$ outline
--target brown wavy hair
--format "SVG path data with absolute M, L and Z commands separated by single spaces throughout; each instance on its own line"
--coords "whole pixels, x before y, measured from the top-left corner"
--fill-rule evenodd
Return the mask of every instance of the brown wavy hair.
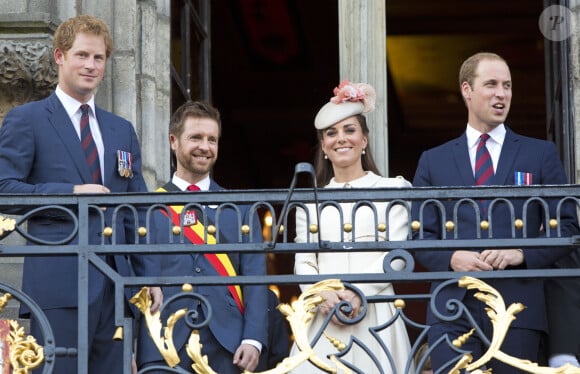
M 106 57 L 109 58 L 113 52 L 114 48 L 108 25 L 102 20 L 91 15 L 79 15 L 62 22 L 58 27 L 54 34 L 53 47 L 55 49 L 60 49 L 65 55 L 67 51 L 69 51 L 73 44 L 77 35 L 80 33 L 90 34 L 103 37 L 104 39 L 106 50 Z
M 323 187 L 327 185 L 334 176 L 334 172 L 331 161 L 324 158 L 324 152 L 323 154 L 321 143 L 324 130 L 317 130 L 317 136 L 318 142 L 314 160 L 314 165 L 316 172 L 316 179 L 317 187 Z M 370 141 L 368 141 L 365 150 L 365 154 L 361 156 L 363 170 L 367 171 L 371 171 L 377 175 L 381 175 L 375 163 L 371 150 Z M 369 139 L 369 128 L 367 124 L 366 117 L 361 114 L 355 116 L 360 124 L 363 134 Z

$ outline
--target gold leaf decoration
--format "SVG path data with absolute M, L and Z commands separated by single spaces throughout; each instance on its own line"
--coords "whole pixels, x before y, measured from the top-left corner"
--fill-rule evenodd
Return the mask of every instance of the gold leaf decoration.
M 33 336 L 26 336 L 25 338 L 24 328 L 20 326 L 17 321 L 9 320 L 10 328 L 10 332 L 7 339 L 9 347 L 9 356 L 13 374 L 28 374 L 34 369 L 40 366 L 44 360 L 44 350 L 42 346 L 38 344 Z
M 4 232 L 10 232 L 14 230 L 16 221 L 13 219 L 8 218 L 0 215 L 0 237 L 4 236 Z
M 164 337 L 159 336 L 163 327 L 160 318 L 160 311 L 155 312 L 152 316 L 150 309 L 152 302 L 148 287 L 143 287 L 140 291 L 131 298 L 130 302 L 136 306 L 141 312 L 144 315 L 149 334 L 160 353 L 166 362 L 170 367 L 174 367 L 180 362 L 178 354 L 173 342 L 173 329 L 177 321 L 185 315 L 187 309 L 182 309 L 170 315 L 167 322 L 167 325 L 164 329 Z
M 461 369 L 465 369 L 473 374 L 478 374 L 491 373 L 491 370 L 483 371 L 479 369 L 485 365 L 493 358 L 525 372 L 537 374 L 580 374 L 580 368 L 567 364 L 558 368 L 543 367 L 531 361 L 517 358 L 506 354 L 500 350 L 502 344 L 512 321 L 516 319 L 515 315 L 523 311 L 525 307 L 520 303 L 513 303 L 506 309 L 504 301 L 500 293 L 495 289 L 484 282 L 476 278 L 465 276 L 458 281 L 459 286 L 468 289 L 478 289 L 474 296 L 480 301 L 484 302 L 487 305 L 486 312 L 492 323 L 493 328 L 493 332 L 491 341 L 487 351 L 476 361 L 472 363 L 472 356 L 468 354 L 463 356 L 450 372 L 452 374 L 459 373 Z

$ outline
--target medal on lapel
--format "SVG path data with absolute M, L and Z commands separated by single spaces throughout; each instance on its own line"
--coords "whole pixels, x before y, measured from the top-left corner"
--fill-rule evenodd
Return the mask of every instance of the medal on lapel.
M 121 177 L 129 178 L 133 178 L 132 163 L 132 157 L 131 153 L 126 151 L 118 150 L 117 153 L 118 168 L 118 172 Z

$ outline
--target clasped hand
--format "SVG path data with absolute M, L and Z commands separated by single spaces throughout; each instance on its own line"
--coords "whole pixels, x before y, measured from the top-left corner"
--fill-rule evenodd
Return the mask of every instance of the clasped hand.
M 326 315 L 331 312 L 334 307 L 339 303 L 346 301 L 350 303 L 352 307 L 352 311 L 349 315 L 343 314 L 348 318 L 356 318 L 361 311 L 362 302 L 359 296 L 354 292 L 350 290 L 343 290 L 339 291 L 324 291 L 319 294 L 324 300 L 318 307 L 318 311 Z M 331 322 L 338 325 L 343 325 L 336 316 L 332 316 Z
M 506 269 L 509 266 L 517 266 L 523 263 L 524 259 L 523 251 L 520 249 L 487 249 L 481 252 L 458 250 L 453 253 L 450 264 L 452 270 L 460 272 L 469 271 L 479 271 L 502 270 Z

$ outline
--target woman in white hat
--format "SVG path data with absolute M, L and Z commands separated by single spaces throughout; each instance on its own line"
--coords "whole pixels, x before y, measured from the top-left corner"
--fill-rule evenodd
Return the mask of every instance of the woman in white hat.
M 334 91 L 335 96 L 321 108 L 314 121 L 319 141 L 315 164 L 317 175 L 317 185 L 327 188 L 392 188 L 411 187 L 411 183 L 401 177 L 387 178 L 381 176 L 372 158 L 368 139 L 369 131 L 364 114 L 373 111 L 376 97 L 373 87 L 367 84 L 344 81 Z M 339 242 L 375 241 L 376 228 L 374 214 L 369 206 L 361 206 L 357 209 L 354 222 L 351 222 L 353 203 L 341 203 L 343 223 L 351 223 L 354 229 L 349 232 L 343 232 L 339 212 L 335 207 L 327 206 L 321 211 L 319 229 L 316 234 L 310 232 L 308 225 L 317 224 L 316 207 L 312 204 L 308 205 L 308 220 L 304 209 L 296 209 L 296 242 L 318 242 L 318 232 L 324 241 Z M 327 359 L 327 355 L 339 353 L 327 337 L 337 339 L 347 345 L 353 336 L 361 340 L 376 357 L 384 373 L 396 372 L 377 339 L 370 334 L 369 328 L 386 323 L 393 317 L 396 309 L 392 303 L 370 303 L 362 321 L 353 325 L 342 324 L 334 317 L 325 329 L 325 333 L 314 346 L 317 356 L 332 367 L 337 367 Z M 345 252 L 297 253 L 295 257 L 295 273 L 301 275 L 356 273 L 383 273 L 383 262 L 386 252 Z M 404 323 L 400 318 L 378 333 L 392 357 L 397 373 L 405 372 L 407 362 L 413 367 L 410 351 L 410 344 Z M 387 230 L 378 233 L 380 240 L 406 240 L 408 227 L 408 211 L 401 205 L 393 205 L 387 214 L 387 202 L 383 201 L 374 204 L 377 210 L 379 223 L 388 223 Z M 321 296 L 325 299 L 318 307 L 317 313 L 309 327 L 308 336 L 311 340 L 318 332 L 328 314 L 338 302 L 345 301 L 352 302 L 353 312 L 347 318 L 357 318 L 361 311 L 361 299 L 348 289 L 343 291 L 325 291 Z M 343 358 L 363 373 L 368 374 L 381 372 L 371 357 L 355 344 L 353 349 Z M 367 296 L 395 294 L 391 283 L 371 284 L 354 284 Z M 308 361 L 295 369 L 296 373 L 323 373 Z M 291 355 L 298 354 L 298 348 L 294 344 Z M 392 263 L 393 268 L 402 268 L 401 263 Z M 303 291 L 310 285 L 302 285 Z

